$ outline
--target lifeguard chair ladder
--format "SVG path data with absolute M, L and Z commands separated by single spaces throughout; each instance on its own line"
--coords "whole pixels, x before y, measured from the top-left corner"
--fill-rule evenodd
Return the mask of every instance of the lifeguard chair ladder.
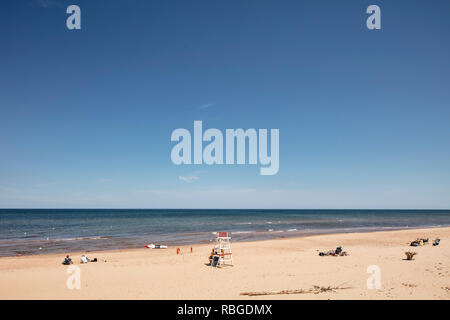
M 217 236 L 216 241 L 214 248 L 215 255 L 214 256 L 219 258 L 218 265 L 218 266 L 222 266 L 229 265 L 233 266 L 233 262 L 231 246 L 231 238 L 228 233 L 229 232 L 219 232 Z

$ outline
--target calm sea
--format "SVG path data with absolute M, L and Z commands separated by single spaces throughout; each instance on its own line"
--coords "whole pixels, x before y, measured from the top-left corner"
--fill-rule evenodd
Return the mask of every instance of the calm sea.
M 450 226 L 450 210 L 160 210 L 156 209 L 148 210 L 75 209 L 0 209 L 0 256 L 6 256 L 62 252 L 103 250 L 127 248 L 138 248 L 150 243 L 177 245 L 196 243 L 206 243 L 213 240 L 217 231 L 231 231 L 233 241 L 257 240 L 325 233 L 368 231 L 430 227 Z

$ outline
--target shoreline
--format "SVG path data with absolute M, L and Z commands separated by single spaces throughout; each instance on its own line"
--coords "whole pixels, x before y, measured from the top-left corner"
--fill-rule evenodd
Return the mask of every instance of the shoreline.
M 292 232 L 285 231 L 278 236 L 264 239 L 246 239 L 234 241 L 233 238 L 233 233 L 231 233 L 233 243 L 254 243 L 268 241 L 273 241 L 287 239 L 298 239 L 318 236 L 354 234 L 368 234 L 382 232 L 390 232 L 414 230 L 443 229 L 450 228 L 450 226 L 432 226 L 422 227 L 401 227 L 397 228 L 393 227 L 375 228 L 371 230 L 368 228 L 361 228 L 361 230 L 336 232 L 316 232 L 299 235 Z M 129 247 L 112 249 L 96 250 L 84 250 L 66 251 L 62 250 L 55 252 L 47 252 L 27 254 L 7 255 L 0 255 L 0 259 L 6 258 L 19 257 L 49 256 L 52 255 L 73 255 L 90 253 L 89 254 L 113 252 L 130 251 L 145 249 L 147 249 L 143 243 L 142 246 L 136 247 Z M 203 241 L 186 243 L 172 244 L 170 241 L 162 244 L 168 243 L 168 249 L 162 249 L 166 251 L 171 249 L 196 246 L 209 246 L 213 244 L 213 241 Z M 37 241 L 46 241 L 44 240 L 34 240 Z M 96 239 L 95 241 L 100 241 L 100 239 Z M 62 241 L 60 240 L 52 240 L 55 241 Z

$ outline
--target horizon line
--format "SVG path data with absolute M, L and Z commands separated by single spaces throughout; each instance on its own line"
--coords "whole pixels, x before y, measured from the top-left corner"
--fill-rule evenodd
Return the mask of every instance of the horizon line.
M 86 207 L 72 208 L 47 208 L 43 207 L 41 208 L 37 207 L 33 208 L 18 208 L 0 208 L 0 210 L 287 210 L 350 210 L 412 210 L 450 210 L 450 208 L 175 208 L 113 208 L 90 208 Z

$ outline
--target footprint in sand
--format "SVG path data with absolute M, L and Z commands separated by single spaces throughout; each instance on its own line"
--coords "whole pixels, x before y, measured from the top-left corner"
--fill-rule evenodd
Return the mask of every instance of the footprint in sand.
M 402 285 L 410 288 L 414 288 L 418 286 L 414 284 L 402 283 Z
M 446 291 L 446 293 L 450 293 L 450 287 L 446 286 L 448 287 L 441 287 L 442 289 Z

